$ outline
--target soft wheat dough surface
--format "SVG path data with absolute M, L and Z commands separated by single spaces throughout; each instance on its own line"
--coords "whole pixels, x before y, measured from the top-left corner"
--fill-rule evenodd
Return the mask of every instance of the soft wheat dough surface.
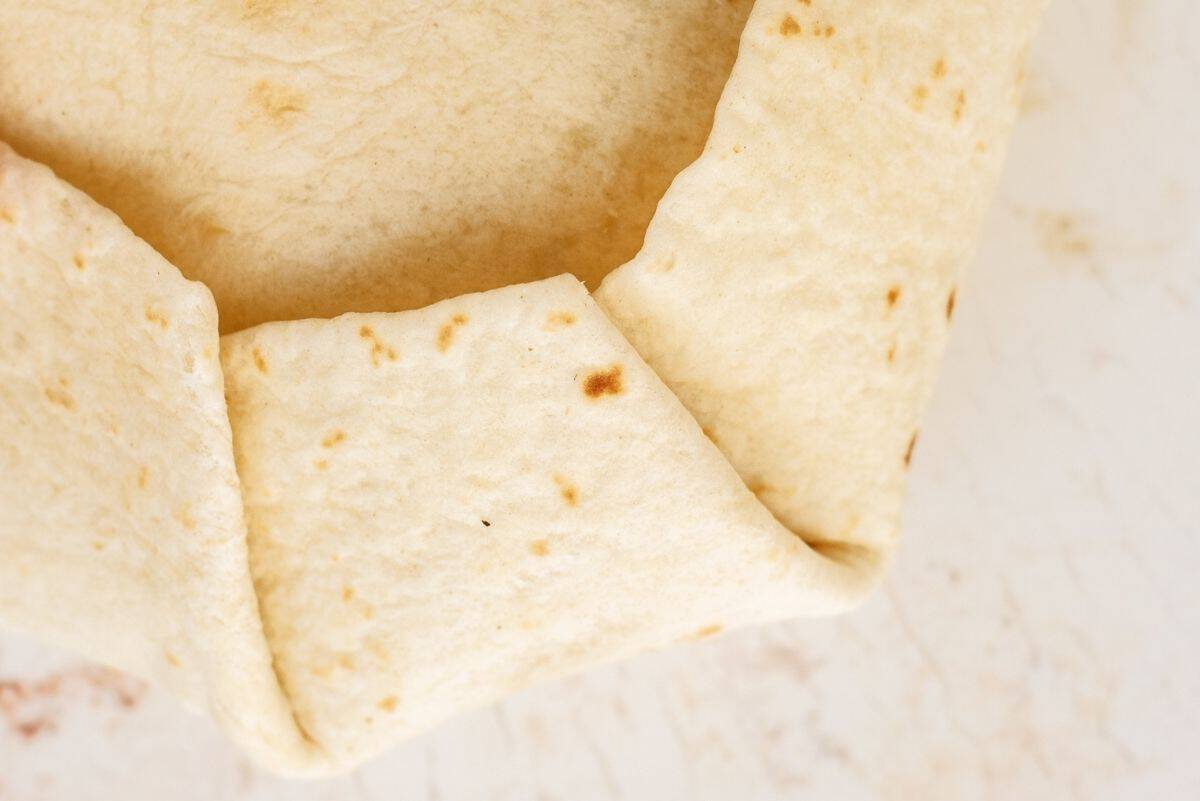
M 211 709 L 236 739 L 271 764 L 283 767 L 306 755 L 271 669 L 248 571 L 242 508 L 222 390 L 215 310 L 208 290 L 185 279 L 109 212 L 58 179 L 46 167 L 24 160 L 0 143 L 0 457 L 0 614 L 5 622 L 166 686 L 193 707 Z
M 189 277 L 205 281 L 217 298 L 223 332 L 274 319 L 420 307 L 439 299 L 569 271 L 592 283 L 635 254 L 656 203 L 673 177 L 701 151 L 750 3 L 746 0 L 614 0 L 584 3 L 537 0 L 504 3 L 347 0 L 320 3 L 213 0 L 183 4 L 76 0 L 64 3 L 4 3 L 0 8 L 0 139 L 48 165 L 114 211 Z
M 1027 48 L 1044 0 L 967 3 L 762 0 L 756 4 L 703 157 L 680 176 L 662 201 L 638 258 L 607 278 L 598 297 L 617 325 L 713 437 L 752 490 L 790 527 L 812 541 L 850 542 L 884 547 L 896 537 L 905 476 L 918 435 L 917 429 L 953 315 L 958 277 L 973 249 L 1016 110 Z
M 344 769 L 459 709 L 607 658 L 776 617 L 833 613 L 861 599 L 890 557 L 916 424 L 956 301 L 955 276 L 969 254 L 1012 118 L 1022 57 L 1041 2 L 914 3 L 901 15 L 888 3 L 762 1 L 751 15 L 703 157 L 677 179 L 652 223 L 644 250 L 601 290 L 610 321 L 570 277 L 459 297 L 416 311 L 263 324 L 228 337 L 223 350 L 235 451 L 245 499 L 251 565 L 268 643 L 297 723 L 333 761 L 310 766 Z M 639 208 L 657 191 L 608 191 L 607 170 L 625 169 L 617 143 L 631 124 L 656 154 L 646 119 L 664 128 L 680 161 L 703 115 L 672 117 L 679 107 L 696 108 L 720 51 L 704 25 L 667 37 L 687 15 L 635 13 L 618 3 L 589 6 L 585 13 L 509 16 L 507 6 L 466 5 L 359 16 L 349 7 L 198 5 L 62 22 L 65 56 L 33 45 L 55 11 L 12 11 L 0 95 L 7 135 L 67 166 L 191 273 L 212 283 L 226 331 L 263 318 L 409 306 L 452 293 L 549 269 L 504 227 L 528 217 L 556 232 L 549 249 L 580 277 L 598 277 L 595 243 L 617 246 L 625 235 L 603 223 L 595 240 L 576 234 L 589 196 L 640 238 Z M 110 75 L 111 45 L 77 38 L 88 23 L 126 35 L 153 53 Z M 60 62 L 95 63 L 84 89 L 111 88 L 114 99 L 80 104 Z M 448 221 L 456 238 L 411 262 L 389 248 L 429 237 Z M 184 22 L 204 35 L 202 49 L 175 50 L 172 35 Z M 700 52 L 685 92 L 671 64 Z M 529 92 L 530 105 L 510 104 L 508 91 Z M 466 254 L 462 245 L 517 242 Z M 448 102 L 464 119 L 445 127 Z
M 224 338 L 223 353 L 238 469 L 243 480 L 253 569 L 272 650 L 301 726 L 337 760 L 350 764 L 463 708 L 507 694 L 533 682 L 682 638 L 712 636 L 727 627 L 788 615 L 817 615 L 845 607 L 874 583 L 871 559 L 842 564 L 818 555 L 775 521 L 573 278 L 563 277 L 454 299 L 420 311 L 267 324 Z

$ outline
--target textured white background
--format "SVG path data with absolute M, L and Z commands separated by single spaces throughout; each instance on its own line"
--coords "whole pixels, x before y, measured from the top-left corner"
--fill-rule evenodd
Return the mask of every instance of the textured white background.
M 0 634 L 0 682 L 21 680 L 28 695 L 0 694 L 0 799 L 704 799 L 1200 799 L 1200 254 L 1200 5 L 1191 0 L 1055 0 L 1036 47 L 1025 107 L 979 257 L 961 298 L 954 338 L 915 458 L 903 553 L 887 586 L 859 612 L 840 619 L 772 626 L 660 653 L 524 693 L 499 706 L 468 714 L 339 780 L 308 784 L 287 783 L 258 772 L 227 744 L 211 722 L 182 713 L 168 698 L 16 636 Z

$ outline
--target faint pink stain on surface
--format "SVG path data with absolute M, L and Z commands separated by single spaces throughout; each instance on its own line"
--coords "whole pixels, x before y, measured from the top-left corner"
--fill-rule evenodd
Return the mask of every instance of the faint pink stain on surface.
M 0 678 L 0 722 L 16 740 L 29 744 L 58 730 L 60 718 L 71 709 L 87 704 L 94 708 L 107 707 L 122 711 L 134 709 L 145 694 L 146 688 L 143 683 L 112 670 L 100 667 L 88 666 L 50 673 L 42 677 L 18 679 Z

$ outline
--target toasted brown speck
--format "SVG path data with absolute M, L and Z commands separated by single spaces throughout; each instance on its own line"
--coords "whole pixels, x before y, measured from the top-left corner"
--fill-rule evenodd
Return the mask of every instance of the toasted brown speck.
M 7 223 L 13 223 L 14 219 L 11 213 L 8 209 L 0 208 L 0 221 Z
M 364 325 L 359 329 L 359 337 L 371 343 L 371 348 L 370 355 L 373 366 L 378 367 L 385 359 L 389 361 L 396 361 L 398 356 L 395 350 L 378 338 L 370 326 Z
M 176 512 L 175 517 L 186 530 L 193 530 L 196 528 L 197 522 L 191 512 L 190 506 L 185 505 Z
M 73 257 L 73 263 L 75 267 L 79 270 L 84 270 L 86 265 L 82 253 L 76 252 Z
M 261 374 L 267 374 L 269 370 L 269 367 L 260 349 L 256 347 L 252 349 L 252 358 L 255 366 Z
M 707 638 L 715 635 L 723 631 L 723 626 L 719 624 L 712 624 L 703 627 L 695 632 L 694 638 L 699 639 Z
M 57 386 L 49 386 L 44 388 L 44 394 L 50 402 L 60 406 L 68 410 L 74 410 L 76 407 L 76 402 L 69 392 L 69 381 L 64 378 L 60 378 Z
M 175 654 L 168 650 L 164 652 L 164 657 L 167 663 L 172 667 L 178 668 L 182 664 L 179 658 Z
M 913 89 L 909 104 L 911 108 L 917 111 L 921 111 L 924 107 L 925 102 L 928 97 L 929 92 L 928 87 L 923 84 L 919 84 Z
M 377 705 L 379 709 L 385 712 L 394 712 L 398 705 L 398 698 L 395 696 L 389 696 L 380 700 Z
M 708 439 L 715 444 L 717 443 L 717 438 L 713 430 L 708 427 L 702 427 L 701 430 L 704 436 Z
M 910 466 L 913 454 L 918 438 L 918 432 L 914 432 L 906 449 L 904 456 L 904 464 L 906 468 Z
M 145 319 L 150 322 L 158 324 L 164 330 L 168 328 L 169 324 L 168 318 L 163 314 L 151 306 L 147 306 L 144 311 Z
M 551 329 L 563 327 L 571 325 L 576 322 L 576 317 L 572 312 L 566 311 L 556 311 L 549 314 L 546 321 L 546 328 Z
M 555 474 L 553 477 L 554 481 L 559 488 L 561 496 L 566 503 L 571 506 L 576 506 L 578 503 L 578 489 L 568 480 L 560 474 Z
M 780 25 L 780 33 L 784 36 L 792 36 L 801 33 L 802 29 L 795 19 L 791 14 L 786 14 Z
M 933 65 L 931 72 L 933 79 L 938 80 L 944 77 L 947 73 L 947 67 L 944 58 L 938 58 Z
M 355 661 L 351 655 L 343 653 L 339 655 L 338 660 L 339 666 L 347 670 L 355 670 Z
M 544 556 L 548 555 L 550 551 L 548 541 L 544 539 L 540 539 L 531 542 L 529 545 L 530 552 L 538 556 Z
M 952 319 L 956 303 L 956 288 L 952 288 L 948 296 L 945 310 L 946 318 L 948 321 Z
M 589 398 L 596 399 L 606 395 L 617 395 L 623 391 L 622 370 L 621 365 L 614 365 L 607 370 L 591 372 L 586 378 L 583 385 L 583 391 Z
M 836 28 L 832 26 L 826 26 L 823 32 L 824 38 L 829 38 L 833 36 L 836 32 Z
M 889 364 L 894 363 L 896 356 L 897 347 L 893 344 L 889 349 L 887 353 L 887 360 Z
M 953 118 L 955 122 L 960 121 L 964 113 L 966 102 L 966 97 L 965 90 L 959 90 L 956 96 L 953 112 Z
M 889 308 L 896 306 L 901 296 L 901 289 L 897 284 L 888 289 L 887 298 L 887 304 Z
M 295 115 L 305 111 L 307 107 L 306 99 L 302 93 L 284 86 L 273 84 L 266 80 L 260 80 L 250 89 L 249 102 L 268 122 L 279 128 L 288 126 Z
M 770 486 L 760 478 L 758 479 L 754 479 L 747 483 L 747 488 L 757 497 L 761 497 L 762 495 L 770 490 Z
M 456 329 L 466 324 L 469 320 L 467 315 L 459 313 L 454 315 L 451 319 L 440 328 L 437 337 L 437 347 L 439 351 L 446 352 L 453 343 Z
M 329 448 L 333 447 L 345 440 L 346 436 L 345 432 L 340 429 L 333 429 L 321 442 L 322 447 Z
M 327 459 L 320 459 L 314 461 L 314 465 L 317 469 L 322 471 L 327 469 L 329 464 Z
M 139 469 L 137 477 L 137 486 L 142 489 L 144 489 L 148 486 L 149 476 L 149 471 L 147 467 L 144 466 Z
M 344 586 L 342 590 L 341 595 L 343 601 L 348 602 L 352 600 L 355 596 L 355 592 L 353 588 L 349 586 Z

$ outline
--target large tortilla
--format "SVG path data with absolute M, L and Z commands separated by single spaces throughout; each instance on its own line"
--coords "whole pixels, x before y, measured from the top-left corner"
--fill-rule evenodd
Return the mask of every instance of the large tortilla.
M 107 211 L 56 178 L 46 167 L 28 162 L 0 144 L 0 492 L 0 619 L 160 684 L 195 708 L 210 708 L 238 741 L 277 770 L 306 770 L 314 750 L 303 741 L 274 677 L 249 575 L 242 507 L 222 389 L 214 303 L 205 287 L 188 281 Z
M 953 309 L 958 273 L 969 256 L 999 166 L 1041 0 L 909 3 L 759 0 L 748 18 L 731 75 L 731 44 L 745 13 L 733 3 L 608 2 L 579 7 L 558 3 L 411 5 L 385 12 L 374 4 L 196 3 L 185 8 L 81 3 L 77 13 L 28 7 L 0 9 L 0 135 L 94 194 L 191 276 L 211 286 L 225 332 L 221 347 L 229 419 L 220 403 L 213 310 L 192 300 L 193 315 L 164 329 L 175 351 L 143 344 L 162 299 L 202 294 L 98 207 L 18 158 L 23 214 L 54 258 L 33 257 L 0 218 L 2 302 L 17 332 L 47 330 L 55 348 L 13 351 L 15 383 L 0 420 L 20 435 L 2 468 L 10 485 L 0 529 L 8 569 L 0 615 L 213 706 L 238 737 L 279 771 L 342 770 L 459 709 L 607 658 L 773 618 L 831 613 L 856 603 L 877 583 L 894 547 L 906 468 Z M 172 482 L 127 509 L 117 475 L 95 468 L 130 456 L 94 428 L 57 428 L 56 374 L 89 389 L 97 407 L 137 417 L 129 436 Z M 35 267 L 75 280 L 70 250 L 92 223 L 56 211 L 59 196 L 74 198 L 156 271 L 122 258 L 119 285 L 96 287 L 29 280 Z M 129 576 L 105 603 L 50 589 L 65 574 L 96 586 L 109 573 Z M 131 545 L 88 553 L 87 532 L 113 517 Z M 206 550 L 159 511 L 203 507 Z M 82 303 L 88 337 L 38 310 Z M 205 395 L 178 364 L 207 343 Z M 570 277 L 506 286 L 567 271 L 595 285 L 633 252 L 592 298 Z M 88 502 L 66 498 L 50 465 L 62 463 Z M 165 649 L 187 666 L 180 682 L 151 658 Z M 141 402 L 121 405 L 117 387 L 136 383 Z M 114 350 L 95 331 L 137 344 Z

